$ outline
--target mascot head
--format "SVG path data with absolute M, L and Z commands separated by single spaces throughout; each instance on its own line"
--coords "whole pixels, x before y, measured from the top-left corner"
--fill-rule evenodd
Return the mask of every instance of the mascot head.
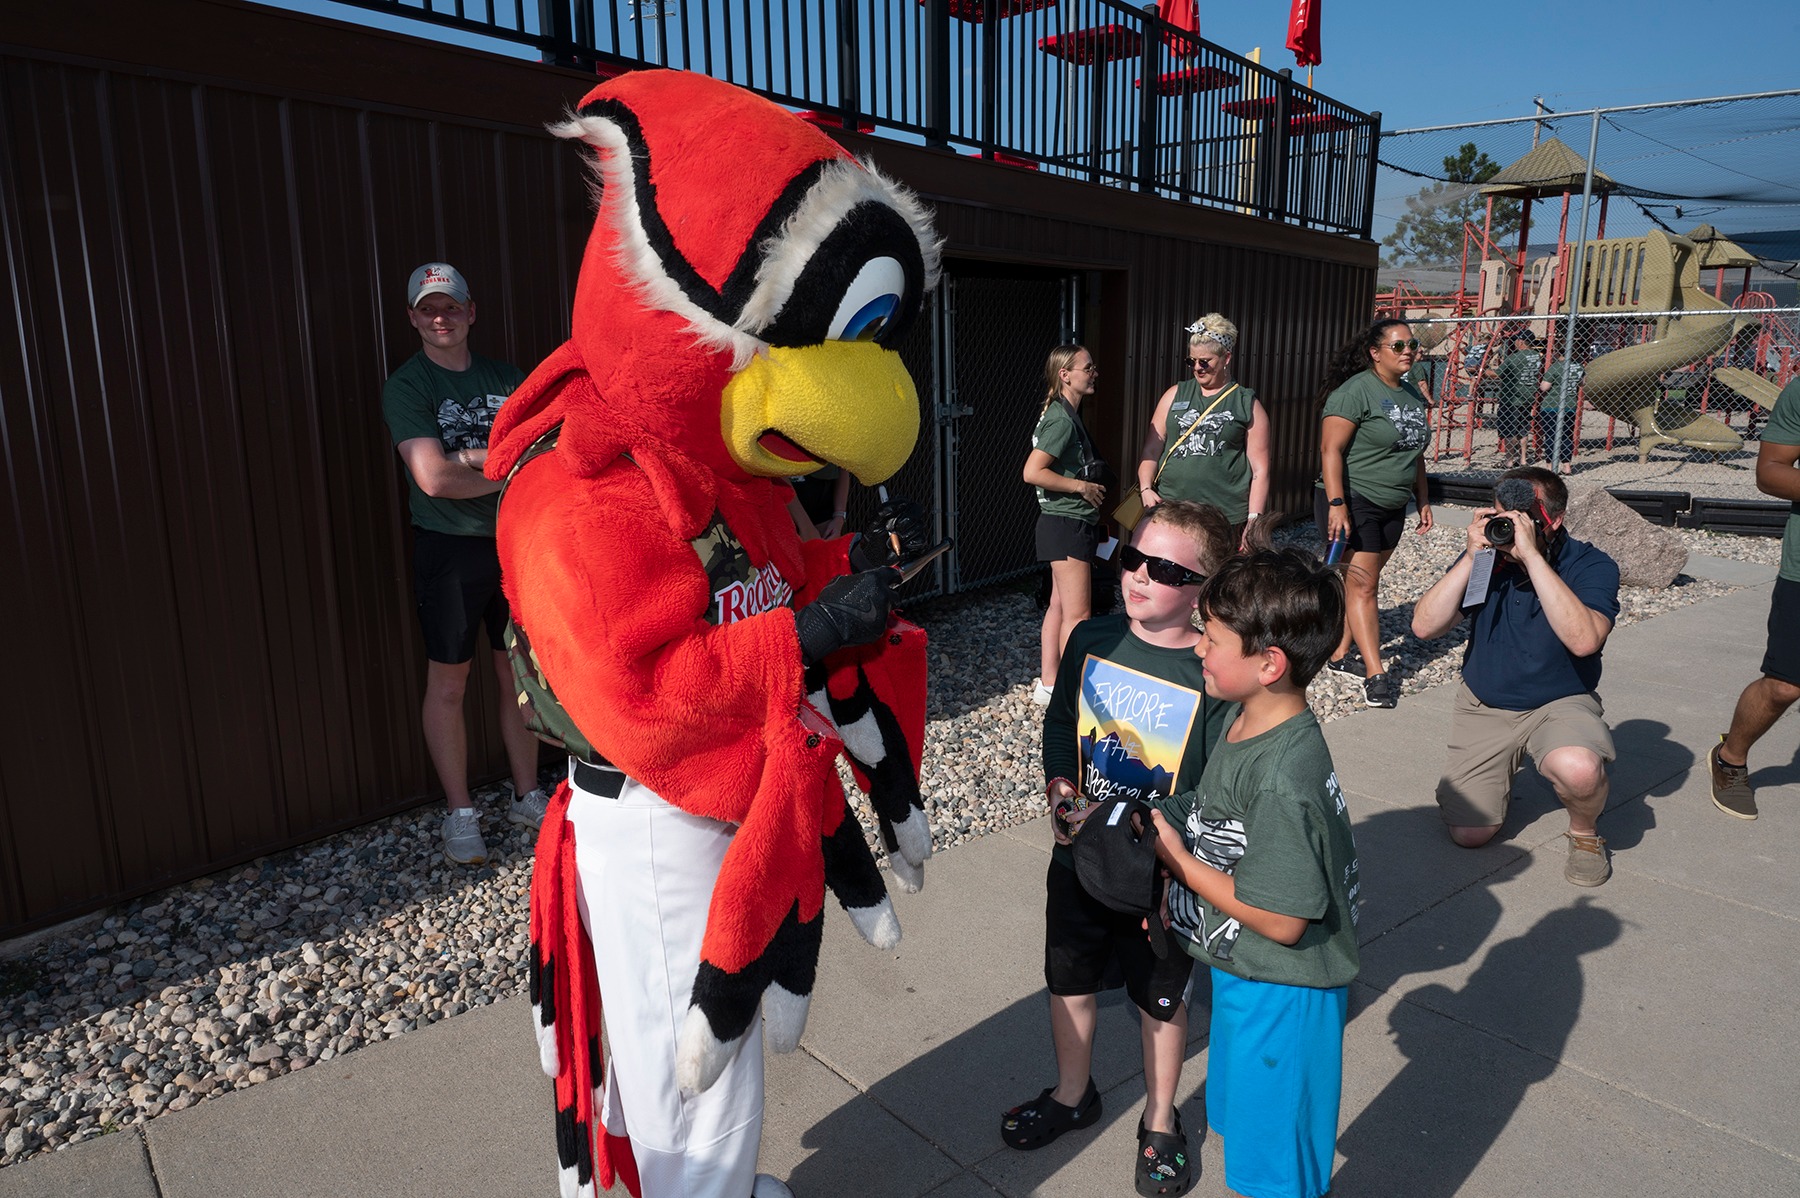
M 915 198 L 790 112 L 739 88 L 696 74 L 647 69 L 594 88 L 555 133 L 594 146 L 598 212 L 582 265 L 572 320 L 572 339 L 609 410 L 730 478 L 803 475 L 831 462 L 871 485 L 890 476 L 907 458 L 918 433 L 918 399 L 894 346 L 937 278 L 938 246 L 928 216 Z

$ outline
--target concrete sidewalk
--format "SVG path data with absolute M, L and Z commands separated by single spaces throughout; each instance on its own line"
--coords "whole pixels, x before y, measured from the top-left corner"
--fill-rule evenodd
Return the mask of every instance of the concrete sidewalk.
M 1362 976 L 1352 989 L 1337 1198 L 1550 1195 L 1674 1198 L 1800 1194 L 1800 914 L 1800 719 L 1781 720 L 1753 757 L 1762 819 L 1738 822 L 1712 807 L 1703 758 L 1761 657 L 1772 569 L 1696 560 L 1689 572 L 1760 584 L 1616 631 L 1607 648 L 1603 692 L 1619 753 L 1604 833 L 1614 851 L 1614 879 L 1590 892 L 1562 880 L 1564 816 L 1540 779 L 1523 775 L 1504 838 L 1479 851 L 1456 850 L 1442 833 L 1433 801 L 1452 696 L 1447 686 L 1330 724 L 1326 730 L 1354 813 L 1365 887 Z M 1001 1110 L 1038 1092 L 1053 1075 L 1041 972 L 1042 880 L 1050 837 L 1041 819 L 935 857 L 922 894 L 895 898 L 907 935 L 898 952 L 878 953 L 859 942 L 839 912 L 830 917 L 811 1020 L 800 1052 L 770 1059 L 763 1165 L 803 1197 L 1129 1194 L 1142 1082 L 1135 1019 L 1121 993 L 1104 1002 L 1094 1071 L 1107 1103 L 1101 1126 L 1028 1154 L 1004 1149 L 996 1131 Z M 0 1196 L 433 1196 L 556 1193 L 549 1082 L 538 1072 L 526 1001 L 517 998 L 1 1172 Z M 1204 1168 L 1194 1194 L 1224 1193 L 1219 1138 L 1204 1132 L 1205 990 L 1200 991 L 1180 1104 Z

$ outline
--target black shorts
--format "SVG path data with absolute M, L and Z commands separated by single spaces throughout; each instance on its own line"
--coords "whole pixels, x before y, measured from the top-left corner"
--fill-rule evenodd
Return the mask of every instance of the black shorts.
M 1115 966 L 1132 1001 L 1151 1018 L 1165 1023 L 1177 1013 L 1186 993 L 1193 966 L 1192 959 L 1175 947 L 1166 959 L 1156 959 L 1140 917 L 1122 914 L 1107 907 L 1082 889 L 1074 870 L 1053 858 L 1046 879 L 1045 981 L 1050 993 L 1063 996 L 1094 995 L 1119 983 L 1108 978 L 1109 970 Z
M 1035 535 L 1037 561 L 1052 562 L 1073 559 L 1091 564 L 1095 560 L 1097 548 L 1102 538 L 1102 526 L 1097 522 L 1091 523 L 1077 518 L 1040 512 Z
M 495 651 L 503 650 L 503 635 L 510 613 L 499 583 L 501 573 L 494 538 L 453 535 L 415 528 L 414 577 L 417 608 L 429 661 L 455 665 L 470 661 L 473 655 L 478 627 L 485 623 L 490 644 Z
M 1762 675 L 1800 686 L 1800 637 L 1795 630 L 1800 627 L 1800 581 L 1778 578 L 1774 584 L 1768 626 L 1767 650 L 1761 666 Z
M 1493 425 L 1499 437 L 1511 440 L 1525 436 L 1531 423 L 1532 409 L 1502 402 L 1497 405 L 1493 418 Z
M 1351 490 L 1346 496 L 1350 525 L 1350 539 L 1345 552 L 1382 552 L 1396 548 L 1404 531 L 1406 508 L 1402 507 L 1391 509 L 1377 507 Z M 1323 488 L 1315 488 L 1315 522 L 1322 540 L 1328 533 L 1328 505 Z

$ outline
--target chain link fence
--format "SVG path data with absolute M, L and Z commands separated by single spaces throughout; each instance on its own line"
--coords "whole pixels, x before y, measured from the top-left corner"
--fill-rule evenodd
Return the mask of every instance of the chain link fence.
M 1431 464 L 1433 471 L 1491 478 L 1513 460 L 1548 464 L 1588 483 L 1627 489 L 1672 490 L 1718 499 L 1761 500 L 1754 480 L 1759 433 L 1781 387 L 1800 372 L 1800 307 L 1730 308 L 1586 313 L 1572 317 L 1408 317 L 1423 347 L 1413 378 L 1435 407 Z
M 1726 501 L 1763 500 L 1753 481 L 1759 432 L 1781 388 L 1800 371 L 1800 91 L 1568 113 L 1543 109 L 1532 116 L 1388 133 L 1382 142 L 1377 214 L 1392 218 L 1377 313 L 1409 319 L 1424 347 L 1415 377 L 1436 406 L 1433 469 L 1484 481 L 1512 461 L 1542 462 L 1611 488 L 1680 492 Z

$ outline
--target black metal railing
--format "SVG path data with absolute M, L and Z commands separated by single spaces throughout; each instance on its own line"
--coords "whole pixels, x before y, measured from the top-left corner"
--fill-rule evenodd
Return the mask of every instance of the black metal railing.
M 962 152 L 1027 169 L 1080 178 L 1364 238 L 1370 236 L 1380 120 L 1293 82 L 1288 71 L 1272 71 L 1159 20 L 1155 6 L 1103 0 L 345 0 L 359 7 L 535 48 L 544 60 L 608 75 L 647 64 L 689 69 L 741 85 L 821 121 Z

